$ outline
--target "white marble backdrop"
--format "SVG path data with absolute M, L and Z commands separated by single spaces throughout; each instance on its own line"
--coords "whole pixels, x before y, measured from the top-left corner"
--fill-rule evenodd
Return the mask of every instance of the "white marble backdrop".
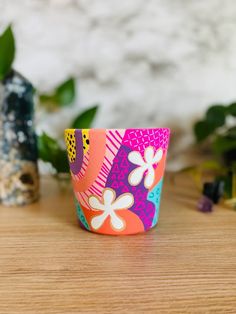
M 73 76 L 78 77 L 79 100 L 72 109 L 41 119 L 39 127 L 50 131 L 53 136 L 67 126 L 74 113 L 89 105 L 96 103 L 101 105 L 99 114 L 96 120 L 96 127 L 115 127 L 170 126 L 175 131 L 184 133 L 184 144 L 191 142 L 190 129 L 193 120 L 201 115 L 209 104 L 217 102 L 226 102 L 236 99 L 236 0 L 129 0 L 123 1 L 109 0 L 0 0 L 0 31 L 9 23 L 13 24 L 17 42 L 17 55 L 15 67 L 31 80 L 40 91 L 49 90 L 68 77 Z M 182 146 L 176 142 L 173 146 Z

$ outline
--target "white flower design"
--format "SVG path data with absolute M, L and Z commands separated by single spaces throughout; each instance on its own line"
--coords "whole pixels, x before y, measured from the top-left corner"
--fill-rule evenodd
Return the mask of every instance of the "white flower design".
M 142 156 L 139 151 L 133 151 L 129 153 L 128 158 L 130 162 L 138 166 L 137 168 L 132 171 L 129 175 L 128 179 L 131 186 L 137 186 L 141 181 L 145 173 L 144 185 L 147 189 L 151 187 L 154 182 L 155 178 L 155 174 L 154 167 L 162 158 L 163 154 L 163 149 L 158 149 L 155 154 L 154 152 L 154 148 L 150 146 L 145 149 L 144 155 L 144 159 Z
M 105 188 L 103 191 L 102 200 L 100 201 L 97 196 L 93 195 L 89 197 L 89 204 L 93 210 L 103 211 L 103 213 L 97 216 L 92 218 L 91 223 L 92 227 L 96 230 L 100 228 L 108 216 L 110 216 L 110 221 L 111 227 L 117 231 L 122 231 L 125 226 L 125 222 L 122 218 L 117 215 L 115 211 L 118 210 L 130 208 L 133 205 L 134 201 L 133 195 L 130 193 L 125 193 L 121 195 L 116 199 L 116 193 L 113 189 L 109 188 Z

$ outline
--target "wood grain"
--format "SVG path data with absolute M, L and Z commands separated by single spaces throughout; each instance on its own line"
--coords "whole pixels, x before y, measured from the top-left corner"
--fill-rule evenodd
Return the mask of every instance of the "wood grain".
M 213 214 L 203 214 L 196 211 L 195 206 L 198 195 L 187 177 L 173 185 L 166 180 L 158 227 L 144 234 L 132 236 L 117 237 L 97 235 L 81 230 L 78 226 L 70 187 L 63 189 L 53 179 L 45 178 L 42 182 L 42 197 L 40 202 L 27 207 L 13 208 L 0 207 L 0 314 L 29 313 L 148 313 L 236 313 L 236 212 L 218 207 Z

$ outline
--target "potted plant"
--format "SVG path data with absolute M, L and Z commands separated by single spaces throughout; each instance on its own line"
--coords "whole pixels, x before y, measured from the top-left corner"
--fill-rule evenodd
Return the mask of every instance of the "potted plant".
M 193 178 L 197 185 L 202 191 L 203 196 L 198 203 L 198 207 L 201 211 L 206 212 L 212 211 L 213 205 L 218 203 L 222 198 L 225 205 L 228 205 L 235 209 L 236 207 L 236 103 L 235 102 L 225 105 L 219 104 L 210 106 L 206 112 L 203 118 L 195 123 L 193 129 L 196 140 L 197 147 L 203 152 L 207 153 L 207 156 L 211 156 L 211 158 L 202 163 L 181 170 L 189 173 Z

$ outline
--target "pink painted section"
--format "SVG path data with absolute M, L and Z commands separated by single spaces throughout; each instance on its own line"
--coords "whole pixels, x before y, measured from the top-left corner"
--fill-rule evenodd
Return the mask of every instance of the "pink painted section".
M 161 148 L 165 151 L 167 150 L 169 140 L 170 130 L 167 128 L 160 128 L 158 129 L 127 129 L 124 136 L 123 140 L 123 144 L 132 149 L 138 151 L 143 155 L 144 151 L 148 146 L 152 146 L 156 148 L 156 149 Z

